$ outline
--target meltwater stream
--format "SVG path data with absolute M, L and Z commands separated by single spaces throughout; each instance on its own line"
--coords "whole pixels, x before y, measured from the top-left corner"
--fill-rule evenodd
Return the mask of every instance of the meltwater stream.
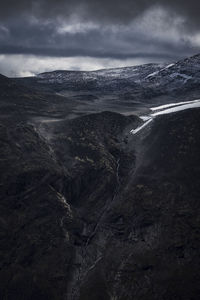
M 186 102 L 172 103 L 159 106 L 150 108 L 150 110 L 153 112 L 148 115 L 144 116 L 140 116 L 140 120 L 141 118 L 144 122 L 143 124 L 135 129 L 131 130 L 130 133 L 134 135 L 138 133 L 139 132 L 150 123 L 158 116 L 168 114 L 185 110 L 193 108 L 197 108 L 200 107 L 200 99 L 197 100 L 189 101 Z

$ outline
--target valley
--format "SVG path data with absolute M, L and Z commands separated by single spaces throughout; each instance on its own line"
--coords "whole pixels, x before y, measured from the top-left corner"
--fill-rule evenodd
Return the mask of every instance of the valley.
M 56 71 L 25 78 L 10 78 L 0 75 L 0 145 L 1 149 L 0 168 L 0 208 L 0 237 L 1 241 L 0 254 L 0 298 L 4 300 L 90 300 L 198 300 L 200 293 L 199 285 L 200 209 L 199 201 L 200 187 L 199 182 L 200 172 L 200 54 L 171 64 L 150 64 L 133 67 L 110 69 L 89 72 L 77 71 Z

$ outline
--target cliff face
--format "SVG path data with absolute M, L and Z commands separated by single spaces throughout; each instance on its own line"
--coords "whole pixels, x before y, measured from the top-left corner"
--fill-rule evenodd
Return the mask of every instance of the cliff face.
M 152 300 L 199 299 L 199 219 L 200 137 L 200 109 L 197 108 L 158 117 L 136 135 L 131 135 L 130 130 L 142 125 L 142 120 L 133 115 L 128 117 L 117 113 L 107 112 L 87 115 L 72 119 L 58 119 L 63 113 L 61 107 L 67 107 L 62 98 L 47 97 L 34 91 L 28 93 L 25 87 L 12 86 L 12 93 L 6 92 L 2 83 L 0 102 L 1 106 L 0 135 L 1 146 L 0 169 L 1 194 L 0 203 L 0 237 L 1 241 L 0 254 L 0 298 L 8 300 L 46 299 L 71 300 L 133 299 Z M 12 83 L 6 78 L 6 85 Z

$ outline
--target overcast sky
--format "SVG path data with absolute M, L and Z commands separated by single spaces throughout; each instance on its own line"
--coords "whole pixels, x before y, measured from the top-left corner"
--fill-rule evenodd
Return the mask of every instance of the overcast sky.
M 0 73 L 9 76 L 30 76 L 41 72 L 59 69 L 92 70 L 102 68 L 124 66 L 152 62 L 170 62 L 200 52 L 200 20 L 199 16 L 200 6 L 200 0 L 96 0 L 34 0 L 20 0 L 16 1 L 10 0 L 1 0 L 0 5 Z

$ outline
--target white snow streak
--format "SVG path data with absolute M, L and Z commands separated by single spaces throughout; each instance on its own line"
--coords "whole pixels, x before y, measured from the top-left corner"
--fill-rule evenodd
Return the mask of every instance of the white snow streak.
M 200 101 L 197 101 L 199 102 L 188 104 L 173 107 L 160 111 L 156 112 L 150 115 L 153 117 L 160 115 L 169 114 L 171 113 L 180 111 L 192 108 L 196 108 L 200 107 Z
M 200 101 L 200 99 L 192 101 L 179 102 L 177 103 L 172 103 L 159 106 L 150 108 L 151 111 L 155 111 L 160 110 L 171 107 L 176 106 L 178 106 L 184 104 L 188 104 L 195 103 Z
M 151 118 L 147 121 L 141 126 L 137 128 L 130 131 L 130 133 L 134 134 L 133 135 L 137 133 L 145 127 L 152 121 L 153 121 L 153 118 Z
M 141 131 L 141 130 L 154 120 L 155 117 L 162 115 L 168 114 L 185 110 L 193 108 L 199 108 L 200 106 L 200 99 L 197 100 L 184 102 L 183 102 L 167 104 L 156 107 L 153 107 L 149 109 L 154 112 L 146 116 L 140 116 L 140 120 L 141 118 L 144 122 L 143 125 L 131 130 L 130 133 L 134 135 Z

